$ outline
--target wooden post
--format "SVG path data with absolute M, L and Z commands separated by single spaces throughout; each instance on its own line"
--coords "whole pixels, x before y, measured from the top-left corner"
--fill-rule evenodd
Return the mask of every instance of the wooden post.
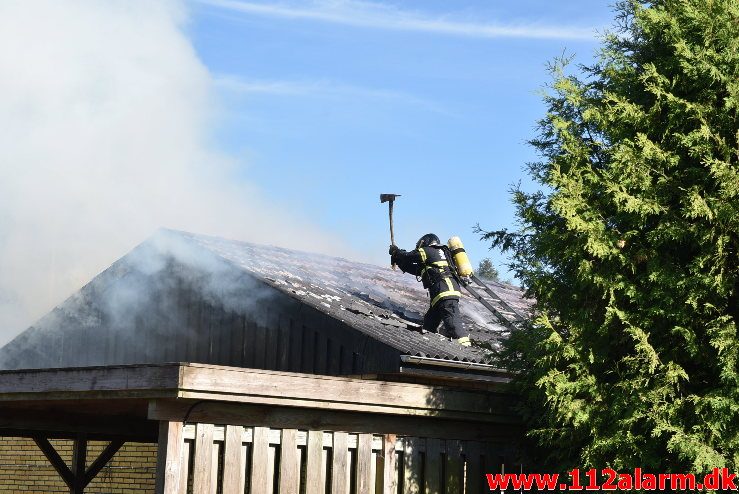
M 160 421 L 159 430 L 156 479 L 156 494 L 179 494 L 184 491 L 180 485 L 182 475 L 181 474 L 184 439 L 183 436 L 183 422 Z

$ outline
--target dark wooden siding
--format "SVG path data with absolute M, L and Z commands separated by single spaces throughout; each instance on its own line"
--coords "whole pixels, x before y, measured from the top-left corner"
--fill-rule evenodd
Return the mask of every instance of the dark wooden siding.
M 400 352 L 368 336 L 340 321 L 253 278 L 244 283 L 244 293 L 228 293 L 229 297 L 250 297 L 250 290 L 259 292 L 259 302 L 249 310 L 229 308 L 215 301 L 218 297 L 204 296 L 194 286 L 194 277 L 182 275 L 182 270 L 172 265 L 165 280 L 158 279 L 155 288 L 137 305 L 130 308 L 132 314 L 123 314 L 123 322 L 115 320 L 101 304 L 107 295 L 94 287 L 86 287 L 76 305 L 68 303 L 43 320 L 39 327 L 29 329 L 2 349 L 5 368 L 32 368 L 177 362 L 193 362 L 276 370 L 335 375 L 393 372 L 398 369 Z M 114 290 L 117 280 L 113 280 L 107 290 Z

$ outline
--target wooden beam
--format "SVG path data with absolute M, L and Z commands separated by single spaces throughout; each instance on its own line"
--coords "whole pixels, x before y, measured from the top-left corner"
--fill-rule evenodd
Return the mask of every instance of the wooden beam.
M 83 494 L 85 489 L 125 442 L 119 440 L 113 441 L 107 446 L 90 466 L 86 469 L 88 438 L 84 435 L 79 435 L 75 438 L 73 447 L 72 468 L 70 469 L 51 444 L 46 437 L 37 436 L 33 438 L 37 445 L 58 473 L 69 489 L 71 494 Z
M 90 466 L 85 473 L 84 479 L 84 485 L 85 487 L 95 478 L 105 465 L 109 462 L 125 443 L 123 440 L 115 440 L 110 442 L 97 458 Z
M 373 381 L 327 376 L 188 364 L 182 367 L 182 382 L 178 397 L 203 400 L 232 401 L 350 411 L 468 419 L 472 415 L 490 417 L 489 421 L 495 421 L 494 417 L 516 416 L 510 409 L 510 396 L 477 390 L 463 391 L 448 387 L 380 381 Z
M 182 465 L 184 440 L 183 437 L 183 423 L 178 421 L 161 421 L 159 427 L 159 438 L 157 458 L 157 467 L 156 490 L 156 494 L 179 494 L 183 491 L 180 484 L 182 480 L 181 469 L 187 467 Z
M 0 371 L 0 401 L 44 399 L 71 399 L 85 397 L 91 398 L 124 397 L 156 397 L 173 396 L 179 387 L 181 364 L 163 364 L 161 365 L 143 365 L 31 370 L 9 371 Z
M 429 417 L 419 417 L 309 409 L 303 409 L 291 407 L 274 407 L 237 403 L 222 403 L 209 402 L 200 404 L 191 411 L 189 421 L 250 426 L 261 426 L 277 428 L 291 428 L 307 430 L 342 431 L 382 434 L 390 433 L 413 436 L 448 438 L 489 441 L 494 440 L 510 440 L 520 437 L 521 427 L 516 425 L 481 422 L 470 419 L 462 421 Z M 192 401 L 166 400 L 157 400 L 150 403 L 149 418 L 155 420 L 181 420 L 190 408 Z
M 54 369 L 0 372 L 0 401 L 30 403 L 37 400 L 55 401 L 87 399 L 94 400 L 128 400 L 171 397 L 259 404 L 270 406 L 280 405 L 334 411 L 455 419 L 459 420 L 516 424 L 520 420 L 512 410 L 510 395 L 477 390 L 461 390 L 443 386 L 367 380 L 196 364 L 164 364 L 160 365 L 121 366 L 75 369 Z M 6 428 L 23 429 L 22 425 L 7 423 Z
M 73 449 L 72 466 L 71 470 L 73 475 L 73 483 L 70 489 L 70 494 L 84 494 L 87 453 L 87 447 L 88 443 L 86 435 L 80 434 L 75 439 L 73 445 Z
M 0 429 L 0 438 L 4 437 L 27 438 L 32 439 L 41 435 L 49 439 L 58 439 L 73 440 L 80 431 L 52 431 L 41 428 L 35 428 L 32 427 L 24 429 Z M 99 433 L 87 433 L 89 441 L 98 441 L 107 442 L 115 440 L 120 440 L 124 442 L 156 443 L 156 433 L 153 437 L 149 435 L 144 436 L 134 435 L 124 435 L 113 433 L 107 433 L 101 432 Z
M 37 445 L 60 476 L 67 486 L 71 489 L 74 484 L 74 476 L 72 472 L 58 453 L 45 437 L 37 436 L 33 438 Z
M 98 414 L 86 413 L 70 413 L 55 406 L 55 402 L 48 402 L 48 409 L 8 409 L 0 406 L 0 436 L 11 436 L 30 437 L 40 435 L 48 438 L 73 439 L 79 434 L 86 434 L 89 440 L 98 440 L 109 441 L 116 438 L 121 438 L 139 442 L 156 442 L 157 426 L 143 416 L 139 418 L 123 415 L 108 414 L 102 411 Z M 81 407 L 78 401 L 76 406 Z

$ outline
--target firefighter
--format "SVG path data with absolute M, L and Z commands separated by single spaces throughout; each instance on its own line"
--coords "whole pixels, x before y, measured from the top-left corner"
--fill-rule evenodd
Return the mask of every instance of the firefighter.
M 442 321 L 444 329 L 441 333 L 448 337 L 455 338 L 458 343 L 465 346 L 470 346 L 470 338 L 462 323 L 459 310 L 460 287 L 451 270 L 445 249 L 436 235 L 431 233 L 421 236 L 416 245 L 416 249 L 412 251 L 407 251 L 400 249 L 395 245 L 391 245 L 389 251 L 392 263 L 397 265 L 405 273 L 409 273 L 421 278 L 424 287 L 428 290 L 430 298 L 430 307 L 424 317 L 423 329 L 432 332 L 437 332 L 439 326 Z

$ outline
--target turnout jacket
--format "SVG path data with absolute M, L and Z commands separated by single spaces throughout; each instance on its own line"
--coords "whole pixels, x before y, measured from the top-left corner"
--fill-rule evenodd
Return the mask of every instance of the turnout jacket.
M 439 300 L 446 299 L 457 299 L 461 296 L 459 284 L 452 274 L 450 265 L 442 246 L 426 246 L 412 251 L 398 250 L 392 257 L 393 263 L 398 265 L 404 273 L 409 273 L 421 278 L 423 285 L 429 292 L 432 307 L 436 305 Z

